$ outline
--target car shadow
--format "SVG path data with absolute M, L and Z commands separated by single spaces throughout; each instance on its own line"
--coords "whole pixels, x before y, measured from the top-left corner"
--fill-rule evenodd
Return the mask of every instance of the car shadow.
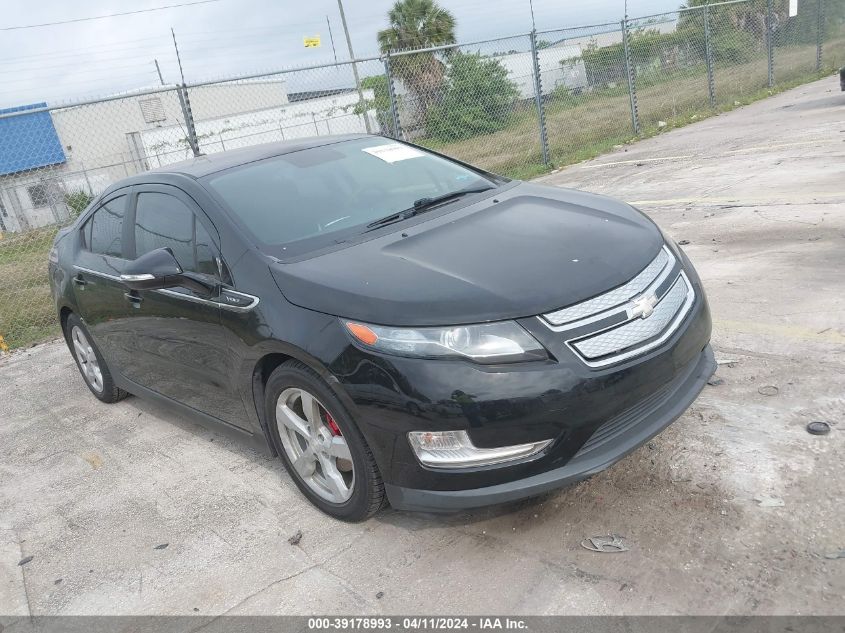
M 423 530 L 435 527 L 453 527 L 470 525 L 496 519 L 504 516 L 515 515 L 538 508 L 551 499 L 560 494 L 561 490 L 554 490 L 546 493 L 525 499 L 476 509 L 453 512 L 413 512 L 397 510 L 389 507 L 374 517 L 374 521 L 405 529 L 411 531 Z
M 257 463 L 265 462 L 269 465 L 277 459 L 252 447 L 249 443 L 220 431 L 218 427 L 214 429 L 207 427 L 165 404 L 135 396 L 131 396 L 127 401 L 137 412 L 141 422 L 145 416 L 151 416 L 163 422 L 188 433 L 246 458 L 256 458 Z

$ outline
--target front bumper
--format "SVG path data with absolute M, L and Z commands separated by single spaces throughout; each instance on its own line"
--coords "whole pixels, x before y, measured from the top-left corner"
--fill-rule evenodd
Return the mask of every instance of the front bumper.
M 349 343 L 340 326 L 325 331 L 336 336 L 321 339 L 323 347 L 339 351 L 326 365 L 374 455 L 394 507 L 421 510 L 451 510 L 485 505 L 533 495 L 582 479 L 612 464 L 673 421 L 696 397 L 714 369 L 710 347 L 711 321 L 705 293 L 690 263 L 681 252 L 676 252 L 695 291 L 694 303 L 673 334 L 656 347 L 608 366 L 589 367 L 567 344 L 566 338 L 535 316 L 516 320 L 550 352 L 549 360 L 488 366 L 457 360 L 414 359 L 367 352 Z M 408 442 L 408 432 L 464 430 L 477 448 L 493 448 L 553 440 L 549 446 L 536 456 L 499 465 L 461 468 L 431 468 L 420 463 Z
M 707 345 L 693 362 L 670 383 L 645 400 L 604 423 L 565 466 L 518 480 L 480 488 L 461 490 L 424 490 L 386 484 L 386 491 L 392 507 L 403 510 L 437 512 L 461 510 L 512 501 L 533 496 L 580 481 L 607 468 L 652 438 L 675 420 L 692 404 L 716 369 L 716 365 L 711 347 Z

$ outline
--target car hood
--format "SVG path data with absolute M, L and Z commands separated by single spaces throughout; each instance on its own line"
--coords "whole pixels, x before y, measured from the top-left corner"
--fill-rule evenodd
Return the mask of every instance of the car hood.
M 285 298 L 298 306 L 365 322 L 403 326 L 450 325 L 534 316 L 576 303 L 629 281 L 654 258 L 664 242 L 656 225 L 630 206 L 614 199 L 573 190 L 522 183 L 490 197 L 436 217 L 432 213 L 416 217 L 417 224 L 399 223 L 395 231 L 296 263 L 274 263 L 271 270 Z

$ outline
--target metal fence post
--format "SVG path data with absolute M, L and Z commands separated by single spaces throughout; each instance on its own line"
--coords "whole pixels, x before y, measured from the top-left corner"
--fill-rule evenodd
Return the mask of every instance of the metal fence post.
M 542 158 L 544 165 L 550 166 L 549 150 L 545 117 L 545 110 L 543 100 L 538 49 L 536 43 L 536 31 L 532 30 L 530 34 L 530 39 L 532 56 L 534 81 L 535 101 L 538 117 Z
M 708 91 L 710 107 L 715 109 L 716 105 L 713 55 L 709 19 L 709 7 L 706 3 L 703 10 L 704 24 L 705 50 L 705 58 L 707 71 Z
M 817 39 L 816 62 L 816 70 L 820 71 L 822 67 L 823 46 L 824 32 L 824 0 L 817 0 Z
M 774 30 L 773 5 L 773 0 L 767 0 L 767 7 L 765 23 L 766 33 L 767 60 L 768 72 L 768 88 L 774 87 L 774 44 L 773 40 Z
M 183 83 L 181 86 L 177 86 L 177 92 L 184 119 L 185 117 L 187 140 L 192 152 L 195 157 L 200 156 L 200 151 L 198 142 L 186 84 Z
M 633 130 L 635 135 L 640 135 L 640 127 L 636 91 L 635 68 L 632 62 L 629 43 L 628 21 L 627 18 L 621 21 L 623 36 L 624 59 L 629 91 L 631 113 Z
M 387 82 L 388 93 L 390 105 L 392 122 L 392 137 L 396 139 L 401 139 L 402 135 L 401 125 L 392 73 L 389 51 L 384 58 L 384 65 Z

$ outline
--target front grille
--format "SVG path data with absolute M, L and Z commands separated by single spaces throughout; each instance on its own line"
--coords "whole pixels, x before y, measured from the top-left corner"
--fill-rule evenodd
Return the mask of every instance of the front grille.
M 608 292 L 593 298 L 563 309 L 542 316 L 554 326 L 559 326 L 586 318 L 610 309 L 626 302 L 636 296 L 652 284 L 655 280 L 667 267 L 674 263 L 674 258 L 664 247 L 647 267 L 629 282 Z
M 679 276 L 672 287 L 655 307 L 653 313 L 647 318 L 637 318 L 622 325 L 605 331 L 598 334 L 572 343 L 573 347 L 585 357 L 589 359 L 596 359 L 631 347 L 657 336 L 666 329 L 686 300 L 689 290 L 684 278 Z
M 625 360 L 659 346 L 672 335 L 692 307 L 695 297 L 693 288 L 676 259 L 665 246 L 648 266 L 630 281 L 608 292 L 575 305 L 543 315 L 541 319 L 549 328 L 566 336 L 566 343 L 589 367 L 602 367 Z

